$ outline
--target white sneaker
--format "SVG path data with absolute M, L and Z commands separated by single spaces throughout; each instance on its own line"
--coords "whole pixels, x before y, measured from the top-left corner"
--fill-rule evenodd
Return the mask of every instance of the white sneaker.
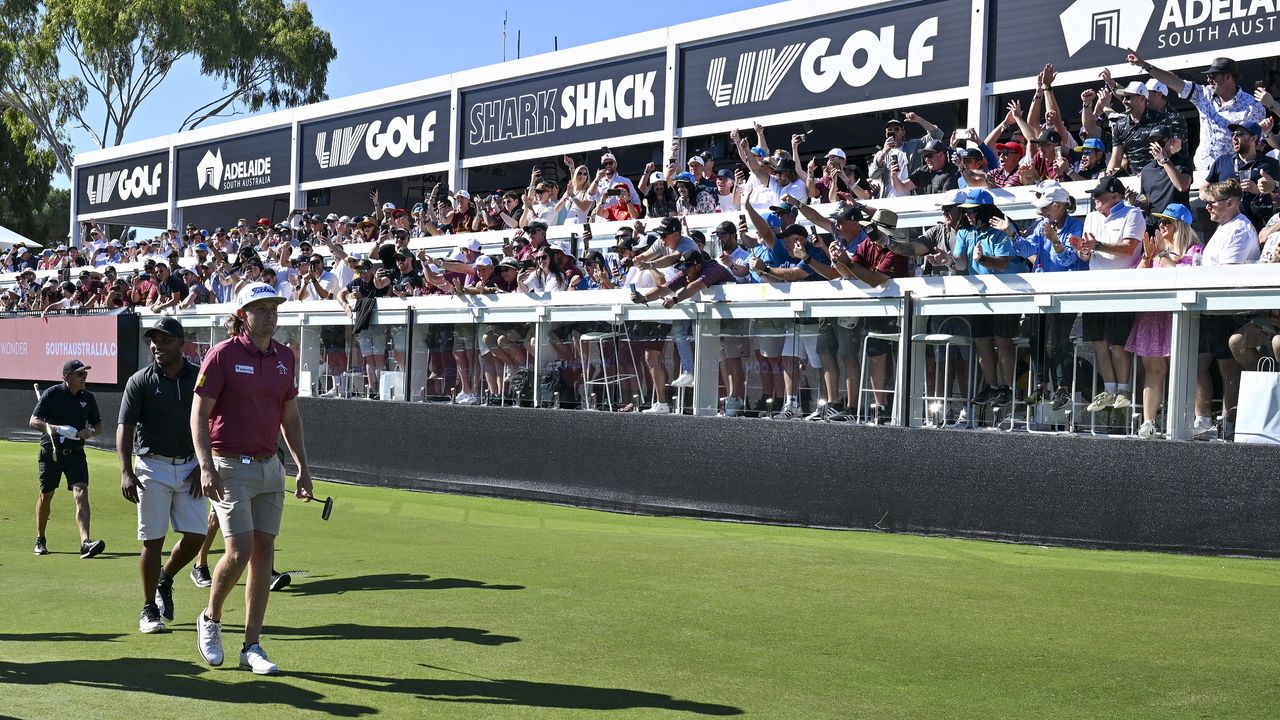
M 143 607 L 140 617 L 139 624 L 139 631 L 144 634 L 160 633 L 165 631 L 166 627 L 161 617 L 159 610 L 153 605 L 148 605 Z
M 786 402 L 778 412 L 771 416 L 771 419 L 782 420 L 789 420 L 797 418 L 800 414 L 801 410 L 797 402 Z
M 1157 436 L 1157 429 L 1155 423 L 1152 421 L 1145 421 L 1140 427 L 1137 434 L 1139 438 L 1146 439 L 1151 439 Z
M 1086 411 L 1091 413 L 1110 408 L 1115 400 L 1115 395 L 1106 391 L 1097 394 L 1086 408 Z
M 956 420 L 949 426 L 952 429 L 972 429 L 972 424 L 968 417 L 966 409 L 961 409 Z
M 240 653 L 239 669 L 248 669 L 258 675 L 276 675 L 279 671 L 278 666 L 271 661 L 259 643 L 253 643 Z
M 693 387 L 694 381 L 692 374 L 687 372 L 682 372 L 677 378 L 670 383 L 670 387 Z
M 204 660 L 210 665 L 216 667 L 223 664 L 223 652 L 221 638 L 221 624 L 207 619 L 202 610 L 197 618 L 197 643 L 198 649 Z
M 1132 403 L 1127 394 L 1121 391 L 1115 394 L 1111 406 L 1112 409 L 1124 409 L 1132 406 Z
M 725 417 L 736 417 L 740 415 L 744 408 L 744 401 L 734 396 L 730 396 L 725 399 Z
M 476 395 L 472 393 L 461 393 L 455 398 L 455 403 L 461 405 L 478 405 L 480 401 Z
M 671 409 L 669 404 L 664 402 L 659 402 L 640 412 L 647 414 L 671 414 Z

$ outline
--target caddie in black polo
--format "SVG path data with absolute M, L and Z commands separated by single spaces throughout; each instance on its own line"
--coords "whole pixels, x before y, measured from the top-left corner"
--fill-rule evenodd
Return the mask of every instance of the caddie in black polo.
M 92 558 L 105 550 L 105 542 L 90 538 L 90 510 L 88 492 L 89 477 L 83 442 L 101 432 L 101 418 L 94 395 L 85 389 L 89 368 L 77 358 L 66 362 L 62 369 L 63 382 L 47 389 L 42 393 L 37 389 L 38 400 L 29 422 L 30 427 L 42 433 L 38 458 L 40 490 L 36 506 L 36 537 L 34 551 L 37 556 L 48 554 L 45 534 L 53 495 L 64 475 L 76 505 L 76 520 L 80 535 L 80 554 L 82 559 Z

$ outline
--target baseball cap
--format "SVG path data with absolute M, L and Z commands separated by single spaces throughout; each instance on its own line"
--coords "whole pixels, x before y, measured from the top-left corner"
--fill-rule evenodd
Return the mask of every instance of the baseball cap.
M 202 242 L 196 244 L 194 248 L 197 251 L 209 251 L 210 249 L 206 243 Z
M 956 152 L 957 157 L 964 159 L 982 159 L 983 155 L 981 151 L 976 148 L 970 148 L 964 147 L 958 149 Z
M 658 232 L 660 236 L 665 236 L 674 233 L 681 233 L 681 225 L 679 220 L 673 217 L 664 217 L 657 225 L 654 229 Z
M 997 143 L 995 147 L 997 152 L 1006 150 L 1010 151 L 1019 156 L 1023 155 L 1025 151 L 1021 143 L 1015 142 L 1008 142 L 1006 143 Z
M 832 157 L 837 157 L 843 159 L 847 159 L 846 153 L 840 148 L 833 148 L 829 150 L 825 157 L 829 158 Z
M 616 163 L 616 157 L 610 152 L 604 152 L 601 157 L 601 162 L 612 161 Z
M 270 301 L 278 304 L 286 301 L 271 284 L 260 282 L 247 284 L 238 294 L 236 302 L 237 310 L 242 309 L 255 302 L 262 301 Z
M 988 191 L 980 189 L 971 189 L 965 193 L 965 197 L 959 205 L 961 207 L 968 208 L 995 204 L 993 196 Z
M 674 266 L 676 270 L 684 270 L 694 265 L 706 263 L 706 257 L 700 250 L 688 250 L 681 254 Z
M 943 192 L 935 204 L 939 207 L 956 206 L 964 202 L 966 198 L 966 192 L 962 190 L 956 190 Z
M 549 228 L 545 222 L 539 220 L 529 221 L 526 227 L 527 232 L 545 231 Z
M 703 165 L 704 161 L 701 157 L 697 155 L 693 155 L 693 156 L 689 158 L 687 164 L 692 164 Z
M 808 232 L 805 226 L 796 223 L 792 223 L 781 230 L 778 234 L 781 237 L 785 237 L 795 235 L 802 237 L 808 237 Z
M 691 184 L 691 185 L 697 183 L 692 173 L 687 172 L 681 172 L 674 176 L 673 181 L 674 183 L 685 182 Z
M 732 171 L 728 169 L 721 169 L 717 171 L 716 176 L 720 178 L 733 179 L 734 175 Z
M 1107 176 L 1099 179 L 1098 183 L 1095 187 L 1088 191 L 1088 194 L 1093 195 L 1104 193 L 1114 193 L 1125 194 L 1125 189 L 1123 183 L 1117 178 L 1113 176 Z
M 1030 140 L 1034 144 L 1053 143 L 1057 143 L 1061 141 L 1061 138 L 1058 132 L 1045 128 L 1035 139 Z
M 1191 210 L 1184 205 L 1176 203 L 1170 203 L 1163 211 L 1152 213 L 1152 216 L 1174 220 L 1181 222 L 1187 225 L 1191 225 L 1193 221 L 1193 216 Z
M 482 255 L 473 263 L 477 266 L 489 266 L 493 265 L 493 261 L 488 255 Z
M 1106 147 L 1102 140 L 1098 138 L 1087 138 L 1081 146 L 1075 148 L 1076 152 L 1093 151 L 1097 151 L 1106 152 Z
M 386 211 L 389 210 L 395 210 L 396 208 L 395 204 L 391 202 L 387 202 L 382 205 L 382 210 Z
M 860 206 L 850 204 L 842 207 L 830 216 L 830 219 L 838 222 L 843 221 L 856 221 L 861 222 L 865 216 Z
M 454 192 L 455 199 L 458 197 L 470 199 L 470 193 L 466 190 L 459 189 Z
M 763 214 L 762 216 L 770 228 L 777 229 L 782 229 L 782 223 L 781 219 L 777 213 L 771 211 Z
M 475 252 L 482 252 L 482 245 L 479 240 L 475 238 L 472 238 L 468 241 L 463 243 L 459 243 L 458 248 L 468 250 Z
M 339 216 L 334 213 L 330 213 L 324 218 L 326 222 L 331 222 L 339 220 Z
M 753 146 L 749 151 L 761 158 L 764 158 L 767 154 L 763 148 L 759 146 Z
M 931 154 L 945 151 L 946 147 L 941 141 L 935 139 L 931 139 L 922 147 L 921 152 L 923 154 Z
M 357 269 L 362 272 L 365 270 L 372 268 L 372 262 L 368 258 L 364 258 L 357 261 L 356 265 Z
M 729 234 L 737 236 L 737 226 L 731 221 L 726 220 L 719 223 L 715 228 L 714 233 L 717 234 Z
M 1149 92 L 1147 87 L 1142 81 L 1132 81 L 1123 89 L 1117 89 L 1114 93 L 1118 96 L 1140 96 L 1144 98 L 1149 97 Z
M 269 219 L 264 217 L 260 217 L 257 221 L 256 224 L 261 227 L 270 227 L 272 223 Z
M 786 201 L 783 201 L 778 204 L 769 207 L 770 210 L 778 214 L 789 213 L 793 213 L 798 211 L 797 207 Z
M 651 183 L 662 182 L 666 181 L 666 174 L 660 171 L 656 171 L 650 174 L 649 181 Z
M 1069 203 L 1071 199 L 1069 192 L 1059 184 L 1058 186 L 1048 188 L 1032 201 L 1033 205 L 1038 208 L 1044 208 L 1054 203 Z
M 1255 122 L 1250 121 L 1239 124 L 1229 124 L 1228 128 L 1231 132 L 1244 131 L 1256 137 L 1261 137 L 1261 129 L 1259 124 Z
M 62 373 L 64 376 L 83 371 L 91 370 L 91 366 L 86 366 L 78 359 L 72 359 L 65 362 L 62 369 Z
M 178 319 L 170 316 L 164 316 L 155 326 L 148 329 L 144 332 L 144 337 L 149 339 L 154 335 L 166 335 L 180 339 L 185 339 L 186 336 L 184 328 Z
M 894 125 L 898 126 L 902 126 L 902 122 L 899 119 L 890 117 L 885 123 L 885 127 L 894 126 Z
M 1153 78 L 1146 81 L 1145 85 L 1148 91 L 1148 96 L 1152 93 L 1158 93 L 1167 96 L 1168 94 L 1168 89 L 1165 84 Z

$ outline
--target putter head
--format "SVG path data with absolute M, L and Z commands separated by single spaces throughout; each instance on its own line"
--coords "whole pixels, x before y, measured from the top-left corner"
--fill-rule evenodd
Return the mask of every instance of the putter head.
M 326 521 L 329 520 L 333 509 L 333 497 L 325 497 L 322 513 L 322 520 Z

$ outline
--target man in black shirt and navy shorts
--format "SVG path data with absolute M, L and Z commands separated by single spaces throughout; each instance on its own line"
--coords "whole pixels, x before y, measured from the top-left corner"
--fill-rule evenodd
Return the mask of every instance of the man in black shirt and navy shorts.
M 105 542 L 90 538 L 90 511 L 88 495 L 88 471 L 83 442 L 99 434 L 101 429 L 101 416 L 93 394 L 85 389 L 89 367 L 76 358 L 62 365 L 63 382 L 47 389 L 40 396 L 29 422 L 30 427 L 42 433 L 39 455 L 40 494 L 36 506 L 36 537 L 34 551 L 36 555 L 48 555 L 45 533 L 53 495 L 64 475 L 76 503 L 76 519 L 81 539 L 80 555 L 82 559 L 92 558 L 105 550 Z
M 153 362 L 130 377 L 122 398 L 116 439 L 123 497 L 138 506 L 138 537 L 143 543 L 140 564 L 144 603 L 138 627 L 143 634 L 165 631 L 164 620 L 174 620 L 173 579 L 196 555 L 205 537 L 208 508 L 202 490 L 189 421 L 199 367 L 184 357 L 185 330 L 177 319 L 167 316 L 145 332 Z M 165 537 L 170 523 L 182 536 L 162 569 L 161 562 Z

